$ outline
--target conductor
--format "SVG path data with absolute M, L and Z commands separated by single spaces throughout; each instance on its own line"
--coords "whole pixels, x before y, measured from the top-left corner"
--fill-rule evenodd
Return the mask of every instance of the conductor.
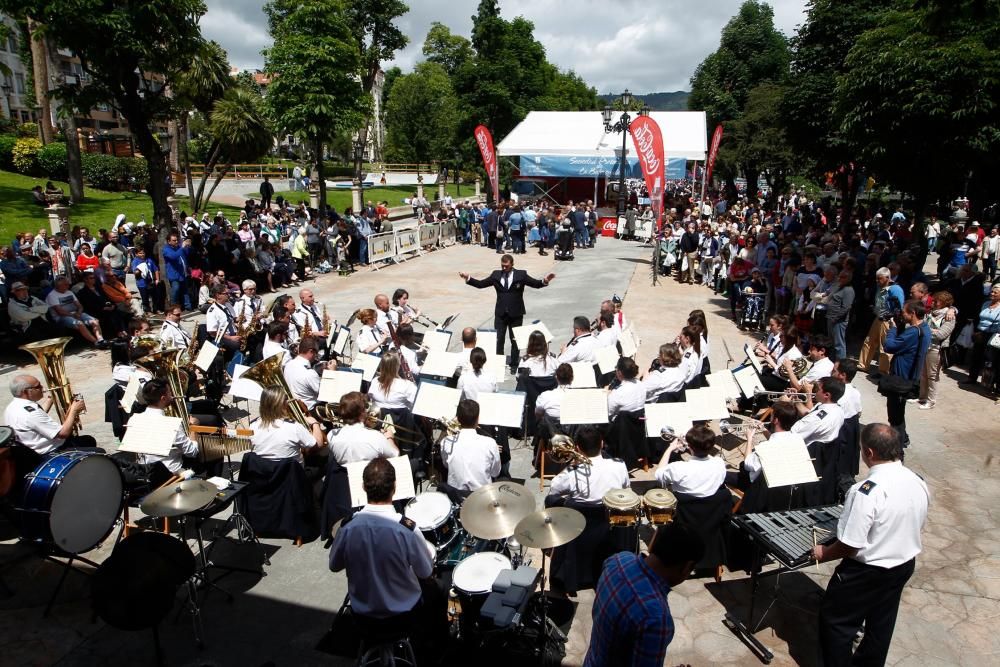
M 525 312 L 523 293 L 525 286 L 537 289 L 547 286 L 555 277 L 555 273 L 550 273 L 540 280 L 529 276 L 525 270 L 515 270 L 513 256 L 505 253 L 501 258 L 501 268 L 492 272 L 489 277 L 482 279 L 473 278 L 468 273 L 460 272 L 459 274 L 467 284 L 480 289 L 492 287 L 497 291 L 494 327 L 497 333 L 496 354 L 504 355 L 505 339 L 509 335 L 511 342 L 510 364 L 512 373 L 516 373 L 519 357 L 518 347 L 512 329 L 523 324 L 523 316 Z

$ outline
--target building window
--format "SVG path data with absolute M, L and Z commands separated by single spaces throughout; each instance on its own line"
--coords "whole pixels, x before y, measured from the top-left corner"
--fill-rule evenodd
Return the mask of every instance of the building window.
M 26 91 L 24 74 L 20 73 L 15 73 L 15 81 L 16 83 L 15 88 L 18 95 L 23 95 Z
M 31 117 L 29 112 L 24 110 L 22 110 L 21 112 L 20 110 L 21 120 L 22 123 L 26 123 L 31 122 Z
M 11 53 L 18 53 L 19 48 L 16 33 L 12 30 L 8 35 L 8 48 Z

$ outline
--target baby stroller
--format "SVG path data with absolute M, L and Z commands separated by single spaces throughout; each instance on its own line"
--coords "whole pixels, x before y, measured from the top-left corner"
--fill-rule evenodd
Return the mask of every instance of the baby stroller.
M 567 218 L 562 221 L 557 230 L 556 235 L 555 260 L 565 260 L 570 261 L 574 259 L 574 232 L 571 221 Z
M 763 329 L 766 323 L 766 318 L 765 303 L 766 293 L 761 292 L 759 293 L 753 292 L 751 287 L 747 286 L 741 296 L 742 309 L 738 325 L 739 329 Z

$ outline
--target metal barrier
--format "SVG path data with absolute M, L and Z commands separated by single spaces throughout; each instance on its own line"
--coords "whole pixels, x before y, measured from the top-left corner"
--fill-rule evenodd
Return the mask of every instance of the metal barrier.
M 439 223 L 439 245 L 442 247 L 450 246 L 455 244 L 457 240 L 457 225 L 455 220 L 447 220 Z
M 411 228 L 393 232 L 396 236 L 396 251 L 397 255 L 402 255 L 408 253 L 420 251 L 420 236 L 417 229 Z
M 396 237 L 395 232 L 387 232 L 383 233 L 370 235 L 368 238 L 368 244 L 369 262 L 374 265 L 374 263 L 392 259 L 397 255 L 396 246 Z
M 439 223 L 425 223 L 418 226 L 419 238 L 419 244 L 421 248 L 425 248 L 429 246 L 437 246 L 440 229 Z

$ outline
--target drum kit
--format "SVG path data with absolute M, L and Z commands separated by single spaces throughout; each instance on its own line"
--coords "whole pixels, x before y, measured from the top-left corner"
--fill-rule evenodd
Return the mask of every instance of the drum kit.
M 639 534 L 638 530 L 644 519 L 647 524 L 654 529 L 658 526 L 673 522 L 678 499 L 669 490 L 661 488 L 650 489 L 641 497 L 630 488 L 610 490 L 601 498 L 605 507 L 609 525 L 613 533 L 618 532 L 624 533 L 624 540 L 637 554 L 639 546 Z

